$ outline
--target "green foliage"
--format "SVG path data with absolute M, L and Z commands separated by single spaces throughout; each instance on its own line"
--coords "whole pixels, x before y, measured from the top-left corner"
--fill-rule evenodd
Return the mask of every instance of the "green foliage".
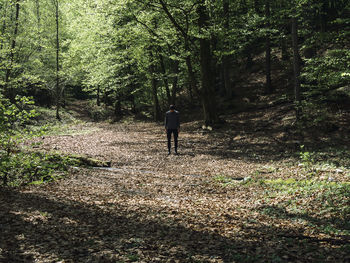
M 266 189 L 266 195 L 274 199 L 277 197 L 282 201 L 279 206 L 281 208 L 271 207 L 263 208 L 264 212 L 272 216 L 287 217 L 293 217 L 309 221 L 307 223 L 313 226 L 328 234 L 350 235 L 350 225 L 348 224 L 350 208 L 348 201 L 350 197 L 350 184 L 347 182 L 335 182 L 325 181 L 317 179 L 304 180 L 286 179 L 288 180 L 279 179 L 274 180 L 261 180 Z M 306 211 L 316 209 L 317 215 L 326 218 L 325 222 L 315 224 L 312 217 L 306 215 Z
M 91 107 L 89 111 L 89 114 L 92 120 L 93 119 L 95 121 L 101 121 L 106 120 L 111 117 L 112 113 L 111 115 L 112 110 L 111 109 L 104 106 L 98 106 L 94 104 L 95 105 L 91 105 Z
M 315 163 L 314 157 L 314 153 L 308 152 L 310 151 L 305 151 L 305 146 L 303 145 L 300 147 L 301 149 L 300 153 L 299 151 L 299 156 L 301 163 L 302 167 L 308 171 L 313 171 L 313 167 Z
M 16 186 L 28 184 L 39 184 L 57 179 L 63 176 L 67 171 L 69 166 L 74 164 L 77 162 L 67 157 L 58 155 L 24 152 L 19 152 L 9 155 L 6 154 L 1 156 L 0 171 L 1 177 L 6 178 L 6 185 L 11 186 Z
M 325 90 L 336 87 L 341 87 L 342 85 L 350 82 L 350 51 L 347 49 L 336 49 L 334 50 L 327 50 L 324 55 L 315 57 L 306 61 L 306 67 L 305 65 L 303 76 L 308 84 L 310 85 L 306 85 L 307 90 L 307 94 L 320 93 L 320 89 L 324 91 Z
M 33 103 L 33 101 L 25 97 L 16 97 L 16 103 L 12 103 L 0 95 L 0 158 L 1 156 L 0 173 L 4 184 L 7 184 L 9 180 L 17 180 L 16 177 L 18 174 L 18 168 L 25 173 L 30 169 L 30 162 L 27 161 L 25 157 L 18 154 L 18 144 L 28 135 L 30 135 L 30 131 L 24 128 L 30 119 L 36 116 L 36 111 L 30 108 Z M 19 165 L 23 163 L 23 166 Z
M 197 102 L 196 97 L 204 93 L 189 89 L 201 89 L 200 80 L 201 73 L 199 48 L 201 39 L 209 39 L 211 44 L 210 49 L 213 53 L 213 70 L 216 95 L 225 98 L 222 75 L 222 68 L 225 58 L 229 60 L 231 81 L 240 87 L 240 77 L 250 72 L 262 71 L 261 58 L 265 51 L 266 37 L 270 38 L 273 60 L 277 59 L 283 45 L 286 53 L 290 53 L 291 43 L 290 38 L 289 19 L 294 16 L 298 17 L 301 54 L 312 51 L 310 56 L 303 56 L 302 81 L 305 101 L 303 107 L 304 118 L 299 129 L 322 126 L 329 120 L 325 112 L 320 114 L 318 102 L 325 103 L 325 92 L 336 87 L 344 87 L 350 82 L 348 13 L 350 6 L 343 1 L 322 1 L 314 0 L 292 1 L 270 1 L 270 16 L 265 13 L 266 1 L 228 1 L 227 19 L 224 15 L 223 1 L 155 1 L 117 0 L 112 1 L 92 0 L 76 0 L 72 1 L 59 1 L 60 71 L 59 75 L 60 83 L 67 93 L 75 89 L 93 96 L 100 95 L 104 104 L 114 106 L 116 100 L 121 101 L 122 108 L 144 111 L 149 115 L 151 107 L 143 108 L 154 104 L 154 97 L 158 97 L 161 106 L 166 107 L 168 103 L 168 96 L 176 85 L 178 94 L 185 97 L 185 101 Z M 53 104 L 56 73 L 56 27 L 54 2 L 50 0 L 40 1 L 21 1 L 18 24 L 20 29 L 15 35 L 14 6 L 10 1 L 3 1 L 0 10 L 0 86 L 11 90 L 14 94 L 33 95 L 36 102 L 49 105 Z M 198 28 L 198 8 L 201 3 L 208 12 L 208 26 Z M 289 67 L 290 61 L 285 60 L 284 75 L 290 76 Z M 101 112 L 96 110 L 93 118 L 100 119 Z M 152 92 L 152 83 L 156 83 L 156 96 Z M 175 62 L 179 64 L 176 71 L 173 67 Z M 10 47 L 15 43 L 15 49 Z
M 5 152 L 9 155 L 15 148 L 19 141 L 24 138 L 24 134 L 30 134 L 30 131 L 26 130 L 25 126 L 29 121 L 29 120 L 37 115 L 34 109 L 31 109 L 30 106 L 33 105 L 33 101 L 26 97 L 16 97 L 16 103 L 12 103 L 7 99 L 3 98 L 0 94 L 0 149 Z
M 299 110 L 300 116 L 297 124 L 297 128 L 301 134 L 302 133 L 320 131 L 327 131 L 332 129 L 332 115 L 329 108 L 326 103 L 321 100 L 313 100 L 302 100 L 299 105 Z

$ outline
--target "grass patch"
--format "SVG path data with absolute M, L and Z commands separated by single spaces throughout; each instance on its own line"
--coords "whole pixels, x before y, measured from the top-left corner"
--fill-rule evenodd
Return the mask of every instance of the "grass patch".
M 35 111 L 39 114 L 35 119 L 31 121 L 28 127 L 34 134 L 43 133 L 47 135 L 76 135 L 87 134 L 98 130 L 98 129 L 75 117 L 72 111 L 62 109 L 60 113 L 62 121 L 56 120 L 56 113 L 55 109 L 45 108 L 41 107 L 37 107 Z
M 39 153 L 18 152 L 9 156 L 3 155 L 1 159 L 0 168 L 0 177 L 7 186 L 15 187 L 21 185 L 32 184 L 36 185 L 62 178 L 68 170 L 69 166 L 75 164 L 68 157 Z
M 223 175 L 218 175 L 214 177 L 213 176 L 213 181 L 217 184 L 223 187 L 227 187 L 232 186 L 242 185 L 246 184 L 251 181 L 251 178 L 249 177 L 242 177 L 236 178 L 230 177 Z
M 280 218 L 305 221 L 311 227 L 317 229 L 325 234 L 338 235 L 350 235 L 350 182 L 337 182 L 321 181 L 314 179 L 306 180 L 284 179 L 277 179 L 273 180 L 260 180 L 259 184 L 265 188 L 265 196 L 268 200 L 278 198 L 278 205 L 268 205 L 261 208 L 262 212 L 270 216 Z

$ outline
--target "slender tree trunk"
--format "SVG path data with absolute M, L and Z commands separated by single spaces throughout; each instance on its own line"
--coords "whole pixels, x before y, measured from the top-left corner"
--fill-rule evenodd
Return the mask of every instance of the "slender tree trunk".
M 66 91 L 64 87 L 61 89 L 62 99 L 62 108 L 66 108 Z
M 61 94 L 59 74 L 60 73 L 59 56 L 60 55 L 59 52 L 60 45 L 59 38 L 59 4 L 58 0 L 54 0 L 55 9 L 56 27 L 56 118 L 59 120 L 61 120 L 60 114 L 59 112 L 60 110 Z
M 19 24 L 20 5 L 20 1 L 18 0 L 17 0 L 15 6 L 16 11 L 15 16 L 15 25 L 12 42 L 11 43 L 10 57 L 9 64 L 6 70 L 5 75 L 5 93 L 12 102 L 15 98 L 14 89 L 10 87 L 9 88 L 10 84 L 9 83 L 12 71 L 12 69 L 14 62 L 14 57 L 18 32 Z
M 320 17 L 320 26 L 321 32 L 326 32 L 327 30 L 327 18 L 328 8 L 328 4 L 329 0 L 323 0 L 321 4 Z
M 246 69 L 249 70 L 252 68 L 253 64 L 253 60 L 251 51 L 252 49 L 253 48 L 251 44 L 250 43 L 246 49 L 245 54 L 246 52 Z
M 188 88 L 189 88 L 190 102 L 192 105 L 194 100 L 193 97 L 193 92 L 195 92 L 197 96 L 200 96 L 200 93 L 197 85 L 197 81 L 195 73 L 193 69 L 191 55 L 187 55 L 185 60 L 188 72 L 189 81 L 190 81 Z M 190 50 L 187 37 L 185 39 L 185 50 L 188 52 L 190 52 Z
M 186 63 L 188 74 L 189 80 L 190 82 L 188 87 L 189 91 L 190 99 L 192 105 L 193 103 L 193 91 L 195 91 L 199 96 L 199 92 L 198 90 L 196 77 L 194 72 L 193 69 L 191 58 L 192 57 L 188 56 L 186 58 Z
M 156 73 L 155 67 L 153 63 L 154 59 L 154 57 L 152 51 L 150 51 L 151 64 L 150 67 L 151 83 L 152 88 L 153 104 L 154 119 L 157 123 L 158 120 L 159 122 L 161 118 L 159 101 L 158 97 L 157 84 L 157 80 L 155 75 Z
M 266 92 L 267 94 L 271 94 L 273 91 L 271 80 L 271 44 L 270 35 L 268 31 L 266 38 L 266 48 L 265 63 L 266 87 Z M 266 0 L 265 9 L 265 15 L 267 22 L 267 29 L 270 29 L 270 0 Z
M 176 30 L 183 36 L 184 42 L 185 51 L 187 52 L 191 52 L 191 50 L 189 44 L 189 37 L 187 33 L 188 29 L 187 27 L 187 30 L 182 27 L 176 20 L 174 16 L 171 14 L 165 1 L 161 0 L 159 0 L 160 5 L 161 4 L 162 8 L 166 14 Z M 196 77 L 194 72 L 190 55 L 189 54 L 186 58 L 186 63 L 188 71 L 189 80 L 190 82 L 188 87 L 190 96 L 191 104 L 193 103 L 193 91 L 194 91 L 198 94 L 199 94 Z
M 298 44 L 298 31 L 297 18 L 293 17 L 292 20 L 292 34 L 293 54 L 293 59 L 294 79 L 294 90 L 296 106 L 296 115 L 298 120 L 300 114 L 299 110 L 299 104 L 301 99 L 300 92 L 300 85 L 301 87 L 300 78 L 301 67 L 300 64 L 300 58 Z
M 4 34 L 6 30 L 6 25 L 7 9 L 7 0 L 4 4 L 3 9 L 2 7 L 3 11 L 2 16 L 3 20 L 2 27 L 0 33 L 0 34 Z M 0 50 L 4 49 L 3 48 L 4 41 L 3 38 L 0 38 Z
M 116 99 L 114 105 L 114 114 L 116 119 L 121 119 L 122 115 L 121 104 L 121 97 L 117 92 L 116 97 Z
M 98 85 L 97 88 L 97 106 L 100 106 L 101 105 L 100 100 L 100 85 Z
M 6 186 L 7 186 L 8 182 L 8 172 L 6 172 L 8 171 L 4 172 L 3 177 L 3 185 Z
M 35 3 L 36 3 L 36 7 L 37 23 L 37 30 L 39 41 L 38 49 L 40 52 L 42 47 L 41 38 L 41 21 L 40 4 L 40 0 L 36 0 Z
M 280 41 L 281 41 L 281 56 L 283 61 L 287 61 L 288 60 L 290 56 L 289 57 L 288 47 L 287 38 L 283 36 Z
M 215 92 L 213 86 L 213 80 L 212 57 L 212 53 L 210 45 L 210 40 L 206 38 L 202 37 L 200 40 L 200 56 L 201 78 L 201 86 L 202 84 L 201 92 L 201 96 L 204 114 L 205 125 L 212 125 L 218 122 L 218 117 L 216 107 Z M 198 25 L 200 29 L 207 27 L 209 18 L 207 12 L 205 5 L 205 1 L 202 0 L 199 5 L 197 10 L 199 18 L 198 21 Z
M 174 61 L 173 70 L 174 75 L 175 75 L 173 79 L 172 91 L 171 100 L 171 104 L 176 105 L 176 97 L 178 86 L 178 81 L 179 65 L 179 61 L 175 60 L 177 61 Z
M 159 53 L 159 58 L 160 62 L 161 70 L 163 76 L 163 80 L 166 90 L 167 100 L 169 106 L 171 103 L 171 97 L 169 85 L 168 77 L 166 73 L 166 70 L 163 56 L 160 54 Z
M 224 55 L 222 64 L 223 70 L 223 76 L 225 91 L 227 97 L 230 98 L 232 97 L 232 91 L 230 77 L 230 58 L 228 55 Z M 229 13 L 230 1 L 228 0 L 223 0 L 223 8 L 224 26 L 225 32 L 224 47 L 225 51 L 228 51 L 229 47 L 228 46 L 228 41 L 229 21 L 229 17 L 230 11 Z
M 154 104 L 154 120 L 156 121 L 160 121 L 160 109 L 158 97 L 157 90 L 157 81 L 155 77 L 152 77 L 152 89 Z

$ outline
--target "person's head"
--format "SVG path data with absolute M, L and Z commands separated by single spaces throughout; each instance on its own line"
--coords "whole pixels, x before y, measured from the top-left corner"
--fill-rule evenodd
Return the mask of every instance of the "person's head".
M 169 109 L 171 110 L 169 111 L 174 111 L 175 110 L 175 106 L 174 105 L 170 105 Z

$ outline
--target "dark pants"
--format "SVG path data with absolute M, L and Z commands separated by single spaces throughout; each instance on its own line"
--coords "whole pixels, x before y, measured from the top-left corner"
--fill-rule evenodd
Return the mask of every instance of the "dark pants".
M 168 149 L 170 153 L 171 147 L 171 135 L 173 132 L 174 136 L 175 150 L 177 153 L 178 143 L 178 129 L 167 129 L 167 133 L 168 145 Z

